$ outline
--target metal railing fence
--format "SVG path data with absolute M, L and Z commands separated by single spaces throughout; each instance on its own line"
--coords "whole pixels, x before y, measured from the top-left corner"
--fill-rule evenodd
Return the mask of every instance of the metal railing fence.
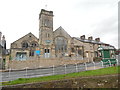
M 9 67 L 8 72 L 3 72 L 2 75 L 2 80 L 5 81 L 14 80 L 18 78 L 29 78 L 34 77 L 45 76 L 54 75 L 65 74 L 84 71 L 91 70 L 93 70 L 102 68 L 114 66 L 111 61 L 109 61 L 109 65 L 104 65 L 105 62 L 100 61 L 102 62 L 98 62 L 84 63 L 79 63 L 66 65 L 66 64 L 59 66 L 54 66 L 54 65 L 50 67 L 46 68 L 42 67 L 35 69 L 29 69 L 29 67 L 24 68 L 24 70 L 15 71 L 10 69 Z M 118 59 L 117 61 L 116 59 L 117 63 L 116 65 L 118 66 Z

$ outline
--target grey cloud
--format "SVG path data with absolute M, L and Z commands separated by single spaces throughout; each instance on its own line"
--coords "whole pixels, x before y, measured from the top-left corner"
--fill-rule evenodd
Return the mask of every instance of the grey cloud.
M 103 8 L 101 7 L 113 7 L 117 5 L 118 4 L 118 0 L 78 0 L 74 5 L 75 8 L 77 8 L 81 9 L 79 8 L 89 10 L 99 7 Z
M 118 21 L 116 17 L 111 17 L 106 19 L 105 19 L 99 23 L 95 24 L 94 34 L 95 33 L 96 34 L 100 34 L 100 36 L 107 34 L 119 34 L 117 33 L 118 29 L 118 24 L 117 23 Z
M 99 37 L 103 39 L 102 41 L 105 42 L 110 43 L 108 44 L 114 45 L 117 49 L 118 43 L 118 21 L 116 17 L 112 17 L 105 19 L 100 22 L 101 23 L 96 23 L 94 27 L 95 28 L 93 32 L 95 34 L 93 35 Z

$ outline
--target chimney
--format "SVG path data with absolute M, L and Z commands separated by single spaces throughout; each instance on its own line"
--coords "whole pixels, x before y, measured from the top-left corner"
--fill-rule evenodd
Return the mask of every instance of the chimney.
M 3 35 L 1 43 L 4 48 L 5 50 L 6 48 L 6 43 L 5 36 Z
M 79 37 L 83 40 L 85 39 L 85 35 L 81 35 L 83 36 Z
M 100 42 L 100 38 L 96 38 L 95 41 Z
M 2 40 L 5 40 L 5 36 L 3 34 Z
M 89 39 L 87 40 L 91 40 L 89 41 L 93 40 L 93 37 L 92 36 L 87 38 Z

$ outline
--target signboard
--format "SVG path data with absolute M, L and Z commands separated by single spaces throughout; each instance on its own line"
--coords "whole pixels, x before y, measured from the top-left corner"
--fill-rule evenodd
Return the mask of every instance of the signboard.
M 40 55 L 41 50 L 40 52 L 40 50 L 36 50 L 35 53 L 36 55 Z

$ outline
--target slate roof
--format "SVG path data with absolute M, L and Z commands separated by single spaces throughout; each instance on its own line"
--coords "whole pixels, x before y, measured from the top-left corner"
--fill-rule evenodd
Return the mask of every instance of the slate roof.
M 102 42 L 100 41 L 101 42 L 94 41 L 96 40 L 92 40 L 84 39 L 84 40 L 78 37 L 72 37 L 82 42 L 88 43 L 99 44 L 107 44 Z
M 61 34 L 68 35 L 70 37 L 71 37 L 61 26 L 55 30 L 54 33 L 57 32 L 61 32 Z
M 102 41 L 99 42 L 95 40 L 90 40 L 86 39 L 82 40 L 81 38 L 77 37 L 72 37 L 82 42 L 95 44 L 107 45 L 109 45 L 103 48 L 109 49 L 107 48 L 111 49 L 115 49 L 115 47 L 109 44 L 101 42 Z

